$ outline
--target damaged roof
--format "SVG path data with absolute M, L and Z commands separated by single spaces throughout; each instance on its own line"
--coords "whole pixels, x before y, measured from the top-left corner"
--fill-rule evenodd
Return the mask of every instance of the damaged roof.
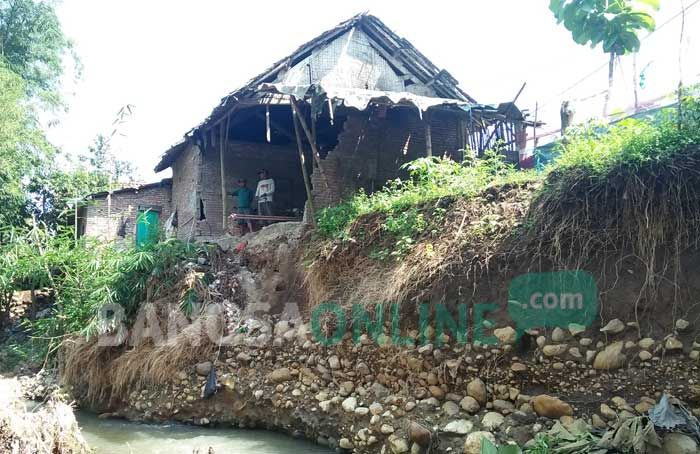
M 136 193 L 140 191 L 161 187 L 166 187 L 172 185 L 172 178 L 167 178 L 160 181 L 151 183 L 144 184 L 128 187 L 124 187 L 110 191 L 103 191 L 91 194 L 86 198 L 90 199 L 94 199 L 106 197 L 110 194 L 114 195 L 131 192 Z
M 286 76 L 288 71 L 317 52 L 321 52 L 332 43 L 345 35 L 348 42 L 353 38 L 352 33 L 357 30 L 367 46 L 391 67 L 396 76 L 417 85 L 427 86 L 436 97 L 476 104 L 474 99 L 458 87 L 458 81 L 445 70 L 439 69 L 407 40 L 397 35 L 376 17 L 365 13 L 361 13 L 341 23 L 301 46 L 290 55 L 276 62 L 263 72 L 250 80 L 242 87 L 225 96 L 205 121 L 188 132 L 183 141 L 175 145 L 165 152 L 155 169 L 158 172 L 170 167 L 184 149 L 188 140 L 194 133 L 223 118 L 239 100 L 255 96 L 263 85 L 278 82 Z

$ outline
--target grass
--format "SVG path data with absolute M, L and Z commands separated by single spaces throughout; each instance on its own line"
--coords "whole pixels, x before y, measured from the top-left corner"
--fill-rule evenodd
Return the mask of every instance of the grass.
M 517 266 L 527 273 L 555 269 L 604 269 L 627 260 L 631 268 L 640 269 L 644 280 L 638 301 L 654 302 L 661 283 L 674 283 L 682 274 L 680 254 L 697 249 L 700 241 L 700 128 L 700 101 L 686 96 L 680 109 L 667 109 L 652 120 L 627 120 L 611 125 L 588 125 L 571 129 L 558 145 L 559 155 L 543 173 L 517 170 L 495 152 L 486 153 L 484 158 L 460 163 L 438 158 L 423 158 L 405 165 L 411 178 L 390 182 L 386 188 L 370 195 L 360 192 L 340 205 L 323 210 L 318 217 L 317 244 L 307 255 L 307 286 L 312 304 L 332 298 L 404 302 L 443 293 L 458 279 L 467 287 L 490 271 Z
M 116 307 L 123 309 L 127 321 L 134 316 L 142 303 L 166 296 L 179 300 L 183 311 L 191 313 L 195 293 L 207 286 L 200 281 L 205 277 L 195 273 L 188 273 L 183 264 L 209 252 L 206 248 L 171 239 L 143 248 L 103 243 L 85 238 L 76 243 L 69 232 L 51 232 L 39 225 L 27 230 L 7 232 L 8 241 L 0 246 L 0 311 L 8 314 L 14 291 L 49 287 L 54 290 L 55 300 L 49 316 L 35 320 L 24 320 L 24 327 L 33 345 L 32 349 L 52 354 L 65 337 L 76 334 L 89 337 L 111 332 L 115 320 L 109 316 Z M 28 357 L 26 347 L 9 343 L 4 350 L 9 360 L 18 361 Z M 182 282 L 187 282 L 186 288 L 180 288 Z
M 517 171 L 513 165 L 505 162 L 502 154 L 489 150 L 482 159 L 471 160 L 460 163 L 444 158 L 421 158 L 403 166 L 409 173 L 410 178 L 405 181 L 398 179 L 392 181 L 383 189 L 370 195 L 360 192 L 350 199 L 336 206 L 322 210 L 319 215 L 317 231 L 323 239 L 353 240 L 351 233 L 353 223 L 364 217 L 378 215 L 382 218 L 381 231 L 395 242 L 392 250 L 375 251 L 374 256 L 379 259 L 402 256 L 414 245 L 417 237 L 421 234 L 438 228 L 444 218 L 446 209 L 455 199 L 467 199 L 477 196 L 489 187 L 512 183 L 522 183 L 536 178 L 534 173 L 527 171 Z

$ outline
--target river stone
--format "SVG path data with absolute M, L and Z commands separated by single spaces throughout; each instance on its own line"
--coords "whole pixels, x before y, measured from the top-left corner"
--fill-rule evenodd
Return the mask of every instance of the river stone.
M 473 398 L 481 405 L 485 405 L 487 401 L 487 392 L 485 383 L 481 379 L 477 378 L 469 382 L 467 386 L 467 395 Z
M 201 376 L 207 376 L 211 370 L 212 368 L 212 362 L 210 361 L 206 361 L 196 364 L 195 367 L 196 373 Z
M 617 319 L 614 319 L 609 322 L 602 328 L 601 327 L 600 332 L 613 334 L 617 334 L 622 332 L 625 328 L 625 324 L 621 320 Z
M 684 331 L 688 329 L 690 325 L 691 324 L 687 321 L 683 319 L 678 319 L 675 324 L 675 328 L 679 331 Z
M 563 416 L 573 416 L 573 409 L 569 404 L 557 398 L 548 395 L 542 394 L 531 399 L 531 404 L 535 412 L 539 416 L 553 419 L 557 419 Z
M 564 331 L 559 327 L 555 327 L 553 331 L 552 330 L 551 338 L 553 342 L 560 343 L 565 341 L 566 337 L 566 335 Z
M 464 419 L 452 421 L 445 425 L 442 431 L 446 433 L 458 435 L 465 435 L 471 431 L 473 427 L 473 423 L 469 421 Z
M 411 420 L 408 431 L 408 435 L 410 440 L 418 445 L 423 447 L 427 447 L 430 445 L 432 437 L 431 431 L 420 424 Z
M 338 357 L 334 355 L 329 358 L 328 359 L 328 363 L 329 367 L 333 370 L 336 370 L 340 368 L 340 361 Z
M 392 454 L 400 454 L 405 453 L 409 451 L 409 447 L 408 442 L 406 439 L 392 435 L 388 439 L 389 447 Z
M 586 328 L 584 325 L 573 323 L 572 323 L 568 325 L 568 327 L 569 331 L 572 336 L 577 336 L 585 332 Z
M 339 442 L 338 446 L 343 449 L 352 449 L 355 447 L 354 446 L 350 440 L 346 438 L 341 438 L 339 441 Z
M 274 383 L 282 383 L 293 379 L 290 369 L 286 368 L 279 368 L 275 370 L 268 375 L 268 379 Z
M 484 431 L 477 431 L 469 434 L 466 439 L 463 448 L 463 454 L 481 454 L 481 444 L 483 437 L 495 444 L 496 442 L 494 435 L 492 433 Z
M 663 445 L 663 454 L 697 454 L 699 451 L 697 443 L 690 437 L 686 435 L 678 433 L 669 433 L 664 436 Z
M 655 342 L 654 339 L 650 338 L 643 338 L 638 342 L 638 346 L 643 349 L 647 350 L 653 346 Z
M 444 398 L 444 391 L 438 386 L 432 385 L 428 387 L 430 394 L 434 397 L 441 400 Z
M 459 404 L 462 409 L 468 413 L 473 414 L 479 411 L 480 406 L 476 399 L 470 396 L 466 396 L 461 400 Z
M 443 412 L 448 416 L 453 416 L 459 413 L 459 407 L 455 402 L 451 401 L 447 401 L 442 407 Z
M 380 427 L 380 431 L 381 433 L 386 435 L 388 434 L 392 434 L 394 431 L 395 430 L 393 426 L 389 424 L 382 424 Z
M 545 336 L 538 336 L 536 339 L 536 344 L 537 344 L 539 348 L 543 348 L 546 344 L 547 340 Z
M 683 343 L 675 337 L 671 336 L 672 337 L 667 338 L 664 344 L 665 349 L 669 351 L 674 350 L 682 350 L 683 348 Z
M 640 360 L 643 361 L 648 361 L 652 359 L 653 355 L 649 352 L 645 350 L 641 350 L 638 355 Z
M 544 355 L 548 357 L 552 357 L 559 356 L 563 355 L 568 350 L 568 346 L 565 344 L 558 344 L 556 345 L 545 345 L 542 349 Z
M 619 341 L 610 345 L 596 355 L 593 366 L 595 369 L 602 370 L 612 370 L 621 368 L 625 364 L 626 356 L 621 352 L 624 346 L 623 342 Z
M 617 413 L 608 405 L 604 403 L 602 403 L 600 407 L 600 412 L 603 417 L 609 420 L 613 420 L 617 418 Z
M 511 371 L 515 372 L 516 373 L 521 373 L 526 371 L 527 370 L 527 366 L 522 363 L 516 362 L 511 365 Z
M 373 402 L 369 407 L 370 412 L 374 415 L 378 415 L 382 413 L 383 411 L 383 407 L 380 403 L 376 402 Z
M 498 338 L 501 343 L 507 345 L 514 344 L 516 340 L 516 331 L 511 327 L 505 327 L 503 328 L 498 328 L 493 331 L 494 336 Z
M 503 413 L 508 413 L 513 411 L 514 409 L 514 405 L 512 402 L 505 400 L 499 399 L 495 399 L 492 404 L 495 411 L 496 410 Z
M 342 402 L 342 407 L 345 411 L 350 413 L 354 411 L 357 406 L 357 399 L 354 397 L 349 397 Z
M 493 430 L 496 429 L 502 425 L 504 421 L 504 417 L 502 414 L 495 412 L 488 412 L 483 416 L 481 423 L 483 427 L 489 430 Z

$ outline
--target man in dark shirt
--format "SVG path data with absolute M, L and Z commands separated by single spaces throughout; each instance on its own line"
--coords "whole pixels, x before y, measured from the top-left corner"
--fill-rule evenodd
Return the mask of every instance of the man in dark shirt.
M 237 203 L 235 211 L 238 214 L 251 214 L 251 204 L 253 197 L 253 193 L 247 186 L 247 182 L 244 178 L 237 181 L 237 188 L 230 194 L 236 197 Z M 253 232 L 252 222 L 249 220 L 238 219 L 238 223 L 243 231 L 243 225 L 247 225 L 249 232 Z

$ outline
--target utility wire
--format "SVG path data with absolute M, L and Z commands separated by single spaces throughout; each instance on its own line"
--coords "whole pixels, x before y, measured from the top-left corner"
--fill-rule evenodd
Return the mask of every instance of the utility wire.
M 540 109 L 544 108 L 554 100 L 576 87 L 608 66 L 608 61 L 592 71 L 564 90 L 551 98 L 542 105 Z M 695 0 L 695 1 L 677 13 L 657 27 L 656 27 L 654 31 L 643 37 L 642 40 L 645 40 L 677 18 L 686 14 L 693 7 L 700 3 L 700 0 Z

